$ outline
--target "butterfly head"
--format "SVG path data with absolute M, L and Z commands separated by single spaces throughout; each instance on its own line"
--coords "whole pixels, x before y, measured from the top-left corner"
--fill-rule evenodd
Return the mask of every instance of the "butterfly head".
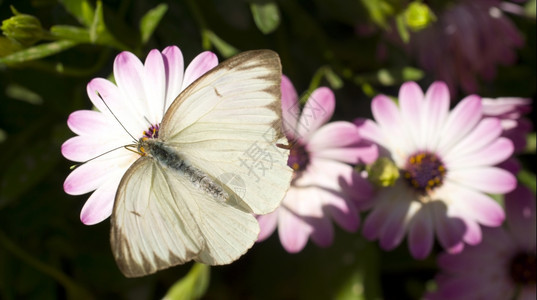
M 154 124 L 156 125 L 151 125 L 147 130 L 143 131 L 143 136 L 139 139 L 137 144 L 138 152 L 141 156 L 145 156 L 149 153 L 148 152 L 151 142 L 150 140 L 158 139 L 160 124 Z

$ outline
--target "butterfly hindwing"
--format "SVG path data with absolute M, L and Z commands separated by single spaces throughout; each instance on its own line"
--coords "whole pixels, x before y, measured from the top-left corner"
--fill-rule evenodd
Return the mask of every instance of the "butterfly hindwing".
M 212 265 L 228 263 L 236 259 L 252 246 L 260 229 L 253 216 L 216 200 L 192 184 L 188 177 L 177 171 L 164 166 L 151 157 L 140 157 L 129 169 L 124 176 L 118 190 L 112 218 L 111 239 L 113 253 L 122 272 L 128 277 L 137 277 L 153 273 L 161 269 L 195 260 Z
M 219 180 L 240 197 L 235 198 L 238 207 L 248 207 L 250 211 L 256 214 L 264 214 L 273 211 L 280 203 L 289 187 L 292 171 L 287 165 L 289 151 L 278 147 L 277 144 L 288 144 L 281 131 L 281 65 L 277 54 L 269 50 L 257 50 L 242 53 L 222 63 L 193 83 L 181 93 L 168 110 L 163 120 L 160 135 L 164 141 L 196 166 L 216 180 Z M 225 177 L 235 177 L 235 182 L 227 182 Z

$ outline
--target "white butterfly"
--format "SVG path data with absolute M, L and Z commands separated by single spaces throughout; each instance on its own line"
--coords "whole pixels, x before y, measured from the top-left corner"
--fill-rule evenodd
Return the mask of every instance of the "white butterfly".
M 257 239 L 259 226 L 253 214 L 265 214 L 274 210 L 280 203 L 289 187 L 292 171 L 287 165 L 289 150 L 278 148 L 276 144 L 288 144 L 281 130 L 281 67 L 278 55 L 271 50 L 257 50 L 242 53 L 222 63 L 195 81 L 176 98 L 165 114 L 158 131 L 158 138 L 142 138 L 137 144 L 137 151 L 143 154 L 127 171 L 121 180 L 116 196 L 111 221 L 111 245 L 117 264 L 126 277 L 138 277 L 193 260 L 210 265 L 219 265 L 231 263 L 245 253 Z

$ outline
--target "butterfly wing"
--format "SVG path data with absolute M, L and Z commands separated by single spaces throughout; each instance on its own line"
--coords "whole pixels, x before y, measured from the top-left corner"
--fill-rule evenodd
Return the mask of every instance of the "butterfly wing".
M 241 209 L 258 214 L 265 214 L 274 210 L 280 203 L 289 187 L 292 171 L 287 165 L 289 150 L 278 148 L 276 144 L 288 144 L 281 131 L 281 67 L 278 55 L 271 50 L 256 50 L 241 53 L 222 63 L 193 83 L 179 95 L 165 114 L 159 133 L 160 138 L 184 157 L 192 164 L 231 190 L 233 195 L 228 203 Z
M 164 166 L 151 157 L 141 157 L 130 167 L 122 179 L 117 192 L 111 222 L 111 244 L 114 255 L 120 269 L 126 277 L 137 277 L 153 273 L 161 269 L 184 263 L 193 259 L 208 264 L 223 264 L 232 262 L 249 249 L 257 237 L 259 227 L 254 217 L 222 202 L 217 201 L 208 194 L 195 187 L 184 174 Z

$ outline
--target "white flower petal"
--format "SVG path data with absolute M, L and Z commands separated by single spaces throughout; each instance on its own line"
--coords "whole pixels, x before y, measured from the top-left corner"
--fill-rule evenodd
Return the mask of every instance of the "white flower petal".
M 146 115 L 151 124 L 155 124 L 159 123 L 164 115 L 166 107 L 165 99 L 166 95 L 166 76 L 164 61 L 161 53 L 157 49 L 151 50 L 146 58 L 144 65 L 143 81 L 145 89 L 145 94 L 148 110 Z
M 162 53 L 165 69 L 166 77 L 165 112 L 182 90 L 184 70 L 184 62 L 182 53 L 177 46 L 169 46 L 164 49 Z

